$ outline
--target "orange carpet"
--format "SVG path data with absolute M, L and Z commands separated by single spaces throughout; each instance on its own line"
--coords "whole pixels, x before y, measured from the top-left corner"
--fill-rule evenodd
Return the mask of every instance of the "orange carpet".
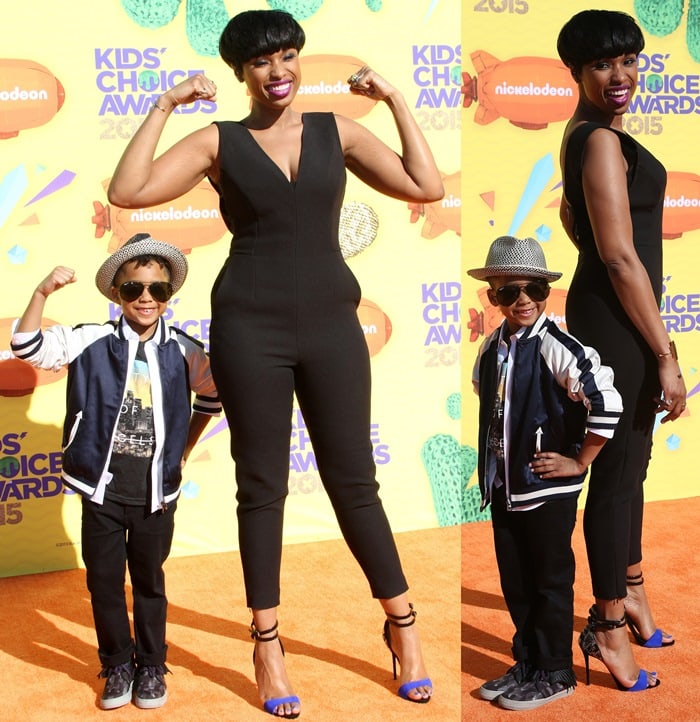
M 285 546 L 283 564 L 283 601 L 280 616 L 290 675 L 303 704 L 302 718 L 316 722 L 390 722 L 408 720 L 427 722 L 511 720 L 518 715 L 541 722 L 557 720 L 645 720 L 683 722 L 700 718 L 700 686 L 698 679 L 700 602 L 697 591 L 700 574 L 693 560 L 700 541 L 700 497 L 646 505 L 644 569 L 657 622 L 674 633 L 677 644 L 661 651 L 634 647 L 639 663 L 658 672 L 663 682 L 657 690 L 636 694 L 620 693 L 601 664 L 592 659 L 591 686 L 586 686 L 582 655 L 574 641 L 574 662 L 579 684 L 574 695 L 532 712 L 508 712 L 478 698 L 477 688 L 484 680 L 500 675 L 510 664 L 511 624 L 500 595 L 489 522 L 396 535 L 419 615 L 418 621 L 428 667 L 437 689 L 429 705 L 412 705 L 395 696 L 388 651 L 381 641 L 382 616 L 346 546 L 341 541 Z M 171 559 L 167 562 L 169 608 L 169 700 L 161 710 L 140 710 L 131 705 L 109 712 L 98 710 L 97 699 L 101 689 L 90 608 L 82 570 L 0 579 L 4 615 L 0 639 L 0 667 L 6 685 L 1 719 L 11 722 L 81 720 L 165 720 L 183 722 L 211 719 L 240 722 L 273 719 L 260 710 L 253 674 L 248 626 L 238 554 L 230 553 Z M 581 630 L 591 602 L 580 521 L 573 537 L 578 563 L 574 627 Z M 462 549 L 460 604 L 460 536 Z
M 513 663 L 510 653 L 512 626 L 500 592 L 489 521 L 462 526 L 462 720 L 512 720 L 517 714 L 541 722 L 568 720 L 660 721 L 673 720 L 680 722 L 700 719 L 700 570 L 695 562 L 700 542 L 700 496 L 689 499 L 649 503 L 645 508 L 644 542 L 645 558 L 643 564 L 647 590 L 657 624 L 675 635 L 676 645 L 662 649 L 645 649 L 634 645 L 636 660 L 642 667 L 657 671 L 662 681 L 657 689 L 639 693 L 619 692 L 601 662 L 591 658 L 591 685 L 586 687 L 583 658 L 577 643 L 577 634 L 584 625 L 592 601 L 580 517 L 574 535 L 576 558 L 574 664 L 578 685 L 573 695 L 530 712 L 512 712 L 478 698 L 478 688 L 485 680 L 499 676 Z
M 4 685 L 0 717 L 6 722 L 111 720 L 187 722 L 206 720 L 241 722 L 274 719 L 262 711 L 254 680 L 248 625 L 251 621 L 245 603 L 238 553 L 169 559 L 166 566 L 169 607 L 168 703 L 159 710 L 141 710 L 132 705 L 108 712 L 96 706 L 104 682 L 96 677 L 99 670 L 91 612 L 82 569 L 0 579 L 3 619 L 0 631 L 0 668 Z M 380 637 L 384 617 L 378 603 L 371 599 L 365 579 L 342 541 L 285 546 L 284 552 L 280 630 L 286 649 L 289 675 L 303 704 L 302 719 L 315 722 L 419 720 L 423 722 L 450 722 L 460 720 L 460 527 L 397 534 L 397 542 L 418 614 L 417 620 L 428 668 L 435 685 L 435 698 L 427 705 L 412 704 L 396 697 L 390 656 Z

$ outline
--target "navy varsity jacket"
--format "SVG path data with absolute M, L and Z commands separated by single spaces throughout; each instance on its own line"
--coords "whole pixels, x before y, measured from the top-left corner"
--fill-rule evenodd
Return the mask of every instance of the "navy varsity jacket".
M 553 499 L 577 496 L 582 488 L 586 472 L 575 477 L 542 479 L 529 468 L 538 445 L 541 451 L 553 451 L 573 458 L 578 452 L 586 430 L 611 439 L 622 411 L 622 399 L 613 384 L 614 376 L 612 369 L 601 364 L 597 352 L 563 331 L 543 313 L 531 327 L 524 327 L 511 337 L 504 409 L 504 439 L 506 499 L 509 509 L 517 509 Z M 506 321 L 481 344 L 474 368 L 473 383 L 479 397 L 478 471 L 483 509 L 489 502 L 495 467 L 490 461 L 487 444 L 500 366 L 498 359 L 499 344 L 508 337 Z
M 10 345 L 15 356 L 37 367 L 56 370 L 68 364 L 66 413 L 63 431 L 63 481 L 72 489 L 98 503 L 103 503 L 105 489 L 111 478 L 109 467 L 113 443 L 128 376 L 136 355 L 139 338 L 122 317 L 118 322 L 79 325 L 74 327 L 55 325 L 43 331 L 14 334 Z M 200 343 L 174 327 L 168 327 L 161 317 L 155 335 L 143 344 L 150 373 L 155 435 L 155 445 L 151 470 L 151 512 L 178 497 L 181 478 L 181 464 L 192 410 L 211 415 L 219 415 L 221 407 L 211 374 L 208 356 Z M 193 405 L 191 401 L 191 391 L 197 394 Z

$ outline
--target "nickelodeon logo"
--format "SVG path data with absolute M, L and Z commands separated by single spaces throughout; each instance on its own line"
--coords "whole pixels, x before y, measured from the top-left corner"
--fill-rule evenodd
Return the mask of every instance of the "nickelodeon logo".
M 45 67 L 30 60 L 10 59 L 0 59 L 0 139 L 16 137 L 20 131 L 40 126 L 49 122 L 63 105 L 65 98 L 65 91 L 59 80 Z
M 302 62 L 303 79 L 294 102 L 294 109 L 301 112 L 333 111 L 353 119 L 366 115 L 375 106 L 376 101 L 361 95 L 354 95 L 350 93 L 347 79 L 366 64 L 354 56 L 321 54 L 304 56 Z
M 111 253 L 118 248 L 129 238 L 146 228 L 158 239 L 175 245 L 187 254 L 195 247 L 212 244 L 219 240 L 227 231 L 226 226 L 219 210 L 219 196 L 207 180 L 203 180 L 188 192 L 172 202 L 155 206 L 147 209 L 126 209 L 93 200 L 94 214 L 91 219 L 95 226 L 95 238 L 101 238 L 107 230 L 113 233 L 108 249 Z M 103 182 L 104 189 L 108 189 L 110 178 Z
M 700 176 L 693 173 L 668 171 L 667 182 L 664 200 L 664 208 L 662 224 L 662 235 L 664 239 L 671 239 L 678 238 L 685 232 L 700 228 Z
M 464 96 L 463 107 L 470 107 L 474 100 L 479 102 L 473 121 L 484 126 L 503 116 L 515 126 L 532 130 L 545 128 L 551 122 L 565 121 L 572 115 L 578 98 L 577 87 L 568 69 L 563 63 L 556 59 L 540 57 L 517 57 L 503 62 L 484 51 L 476 51 L 470 55 L 478 76 L 474 78 L 464 71 L 462 92 Z

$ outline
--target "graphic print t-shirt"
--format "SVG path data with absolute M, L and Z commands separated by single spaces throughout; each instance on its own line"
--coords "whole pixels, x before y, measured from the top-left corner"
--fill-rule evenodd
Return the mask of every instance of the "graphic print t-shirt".
M 504 418 L 505 384 L 507 372 L 508 361 L 506 355 L 501 362 L 499 373 L 499 378 L 494 401 L 492 416 L 487 444 L 490 452 L 496 460 L 496 471 L 499 482 L 505 482 L 504 433 Z
M 150 376 L 143 343 L 139 343 L 135 360 L 128 379 L 117 427 L 110 467 L 113 478 L 106 490 L 106 498 L 128 505 L 145 505 L 148 492 L 148 477 L 155 443 Z

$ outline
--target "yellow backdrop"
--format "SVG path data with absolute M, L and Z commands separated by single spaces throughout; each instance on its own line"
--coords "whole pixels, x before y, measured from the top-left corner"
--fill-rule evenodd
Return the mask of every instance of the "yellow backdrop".
M 201 102 L 180 110 L 168 121 L 162 147 L 215 119 L 241 119 L 249 108 L 245 90 L 216 54 L 219 31 L 230 15 L 245 9 L 287 9 L 301 21 L 308 38 L 302 57 L 303 87 L 294 106 L 299 110 L 332 110 L 356 118 L 396 148 L 397 135 L 387 108 L 348 95 L 345 78 L 366 62 L 402 90 L 431 144 L 449 191 L 443 203 L 412 207 L 381 196 L 350 176 L 341 231 L 343 250 L 364 291 L 360 314 L 372 356 L 374 382 L 372 432 L 382 496 L 395 531 L 430 527 L 458 521 L 462 474 L 460 464 L 460 171 L 461 57 L 458 1 L 402 3 L 373 0 L 250 0 L 160 0 L 75 0 L 69 8 L 54 0 L 31 0 L 14 4 L 0 31 L 0 271 L 3 281 L 0 302 L 0 576 L 80 566 L 79 500 L 61 487 L 60 429 L 64 408 L 65 373 L 34 372 L 10 358 L 10 325 L 22 312 L 35 286 L 59 263 L 76 269 L 79 282 L 48 298 L 45 323 L 101 322 L 116 314 L 94 287 L 94 274 L 106 255 L 139 230 L 175 243 L 188 253 L 190 271 L 186 284 L 169 305 L 168 320 L 208 343 L 209 289 L 227 253 L 230 240 L 219 217 L 217 197 L 206 183 L 171 205 L 133 212 L 109 206 L 104 189 L 123 149 L 157 96 L 191 72 L 204 71 L 219 87 L 219 103 Z M 225 420 L 211 421 L 185 470 L 173 555 L 236 549 L 235 488 Z M 321 485 L 301 415 L 295 412 L 285 541 L 291 542 L 338 537 L 337 525 Z
M 293 12 L 307 32 L 299 110 L 331 110 L 354 117 L 395 147 L 396 134 L 387 109 L 348 98 L 343 82 L 353 69 L 368 62 L 404 92 L 432 147 L 444 177 L 447 196 L 440 203 L 414 207 L 382 197 L 350 176 L 341 231 L 343 250 L 364 291 L 360 312 L 373 362 L 373 440 L 383 499 L 395 531 L 459 523 L 479 518 L 475 475 L 476 403 L 469 379 L 478 343 L 497 319 L 484 302 L 483 285 L 466 276 L 465 269 L 482 264 L 492 238 L 505 233 L 534 236 L 543 243 L 550 266 L 565 273 L 547 308 L 563 325 L 566 288 L 575 264 L 575 252 L 560 228 L 557 212 L 561 191 L 557 155 L 564 124 L 575 102 L 575 87 L 556 56 L 555 38 L 566 18 L 591 4 L 577 0 L 422 0 L 408 3 L 385 0 L 163 0 L 155 4 L 136 0 L 76 0 L 69 11 L 52 0 L 30 0 L 13 6 L 13 17 L 4 19 L 0 63 L 0 264 L 4 290 L 0 302 L 0 576 L 80 566 L 79 503 L 60 484 L 60 439 L 66 374 L 36 373 L 10 358 L 9 330 L 38 282 L 58 263 L 75 267 L 80 282 L 49 298 L 44 323 L 104 321 L 116 312 L 93 287 L 94 272 L 107 255 L 137 230 L 174 242 L 188 253 L 191 275 L 168 309 L 168 319 L 207 344 L 210 288 L 230 243 L 219 217 L 216 198 L 206 183 L 175 204 L 134 213 L 109 206 L 104 188 L 122 151 L 155 97 L 189 73 L 204 70 L 220 87 L 218 104 L 196 103 L 169 120 L 162 147 L 216 118 L 241 118 L 247 111 L 245 91 L 215 54 L 218 31 L 229 15 L 244 9 L 276 7 Z M 699 436 L 695 412 L 700 294 L 697 281 L 700 216 L 700 153 L 694 140 L 700 103 L 700 41 L 684 10 L 677 27 L 659 25 L 659 13 L 639 16 L 647 41 L 641 64 L 640 88 L 625 127 L 663 161 L 669 173 L 665 224 L 664 318 L 678 346 L 689 391 L 688 411 L 676 424 L 657 427 L 646 493 L 649 500 L 696 495 L 690 449 Z M 235 484 L 225 421 L 212 420 L 186 468 L 173 553 L 177 555 L 236 549 Z M 295 412 L 285 542 L 338 537 L 337 526 L 318 477 L 301 416 Z M 632 0 L 613 0 L 612 7 L 637 15 Z
M 576 86 L 558 58 L 555 42 L 560 28 L 574 13 L 597 5 L 581 0 L 471 0 L 463 5 L 463 106 L 462 116 L 463 226 L 462 251 L 463 311 L 462 373 L 464 394 L 463 446 L 473 452 L 477 437 L 477 398 L 470 390 L 471 373 L 479 342 L 500 320 L 497 309 L 490 308 L 484 294 L 485 285 L 466 276 L 466 269 L 483 265 L 490 242 L 499 235 L 532 236 L 542 243 L 550 268 L 564 273 L 548 301 L 547 312 L 565 327 L 564 304 L 567 286 L 576 264 L 575 250 L 562 230 L 558 217 L 561 183 L 558 154 L 563 128 L 577 100 Z M 683 12 L 677 28 L 662 23 L 664 0 L 660 0 L 652 10 L 639 16 L 632 0 L 614 0 L 596 6 L 623 11 L 639 19 L 647 44 L 640 58 L 639 88 L 623 127 L 663 162 L 669 174 L 664 215 L 664 286 L 662 315 L 678 349 L 688 389 L 688 408 L 674 424 L 656 425 L 653 456 L 645 488 L 646 500 L 681 498 L 698 494 L 693 446 L 698 443 L 697 394 L 700 379 L 697 369 L 700 321 L 700 291 L 697 271 L 700 259 L 700 151 L 695 141 L 700 109 L 700 45 L 696 29 Z M 465 522 L 480 518 L 475 473 L 465 480 L 463 508 Z

